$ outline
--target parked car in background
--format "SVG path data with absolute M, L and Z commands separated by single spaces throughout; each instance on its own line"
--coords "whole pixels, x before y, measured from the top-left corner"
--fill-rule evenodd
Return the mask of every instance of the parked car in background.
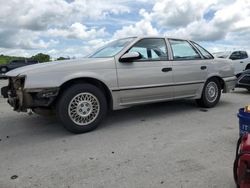
M 0 74 L 3 74 L 11 70 L 21 67 L 25 66 L 40 63 L 36 60 L 30 59 L 22 59 L 20 60 L 13 60 L 10 62 L 9 63 L 0 65 Z
M 224 52 L 218 52 L 213 54 L 214 56 L 218 58 L 231 59 L 233 62 L 233 66 L 235 70 L 235 75 L 237 75 L 244 71 L 245 70 L 250 69 L 250 58 L 247 52 L 245 51 L 235 51 L 229 52 L 231 51 L 228 51 Z
M 227 59 L 216 59 L 205 49 L 193 41 L 182 39 L 159 37 L 131 37 L 117 40 L 110 43 L 101 48 L 85 59 L 79 59 L 51 62 L 24 67 L 6 73 L 9 80 L 9 85 L 1 89 L 2 95 L 8 99 L 8 103 L 18 112 L 30 109 L 35 112 L 48 111 L 55 111 L 65 128 L 74 133 L 82 133 L 95 129 L 105 116 L 108 110 L 116 110 L 140 104 L 172 100 L 187 98 L 196 100 L 198 104 L 204 107 L 213 107 L 219 102 L 221 95 L 221 91 L 228 92 L 235 87 L 236 79 L 233 68 Z
M 241 73 L 238 78 L 237 82 L 236 87 L 248 89 L 246 90 L 250 91 L 250 69 L 248 70 L 247 70 Z

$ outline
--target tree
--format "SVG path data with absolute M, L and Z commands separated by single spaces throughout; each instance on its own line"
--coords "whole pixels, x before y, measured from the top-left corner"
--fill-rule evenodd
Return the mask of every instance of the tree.
M 61 57 L 57 58 L 57 60 L 69 60 L 71 58 L 67 57 Z
M 46 54 L 40 53 L 36 54 L 36 55 L 31 57 L 31 59 L 33 59 L 39 61 L 40 63 L 45 62 L 51 61 L 50 60 L 50 56 Z

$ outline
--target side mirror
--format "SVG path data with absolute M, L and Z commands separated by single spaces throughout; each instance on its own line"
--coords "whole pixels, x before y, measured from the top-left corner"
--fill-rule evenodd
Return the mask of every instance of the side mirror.
M 136 52 L 129 52 L 125 54 L 120 58 L 121 63 L 122 62 L 133 62 L 134 61 L 142 58 L 142 55 L 140 53 Z

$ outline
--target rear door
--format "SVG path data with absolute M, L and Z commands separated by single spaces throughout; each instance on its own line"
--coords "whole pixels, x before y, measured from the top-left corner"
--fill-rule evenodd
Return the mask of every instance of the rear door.
M 208 73 L 207 68 L 210 60 L 205 60 L 204 62 L 204 59 L 198 51 L 189 41 L 185 40 L 173 39 L 169 39 L 169 43 L 172 51 L 173 69 L 173 78 L 175 86 L 174 88 L 174 92 L 175 98 L 192 97 L 196 95 L 199 90 L 201 90 L 206 78 Z
M 119 88 L 120 92 L 121 102 L 123 104 L 141 103 L 160 100 L 173 99 L 173 87 L 171 87 L 173 83 L 172 66 L 172 62 L 168 61 L 168 54 L 167 50 L 166 41 L 164 38 L 144 38 L 135 43 L 127 52 L 139 52 L 142 56 L 142 58 L 136 61 L 130 62 L 117 62 L 117 71 Z

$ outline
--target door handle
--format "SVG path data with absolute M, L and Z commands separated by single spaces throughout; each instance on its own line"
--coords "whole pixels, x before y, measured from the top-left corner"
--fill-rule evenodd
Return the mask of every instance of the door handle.
M 172 68 L 170 67 L 166 67 L 168 68 L 162 68 L 162 72 L 167 72 L 172 71 Z
M 207 66 L 201 66 L 200 69 L 203 70 L 207 69 Z
M 240 63 L 245 63 L 242 61 L 240 61 Z

